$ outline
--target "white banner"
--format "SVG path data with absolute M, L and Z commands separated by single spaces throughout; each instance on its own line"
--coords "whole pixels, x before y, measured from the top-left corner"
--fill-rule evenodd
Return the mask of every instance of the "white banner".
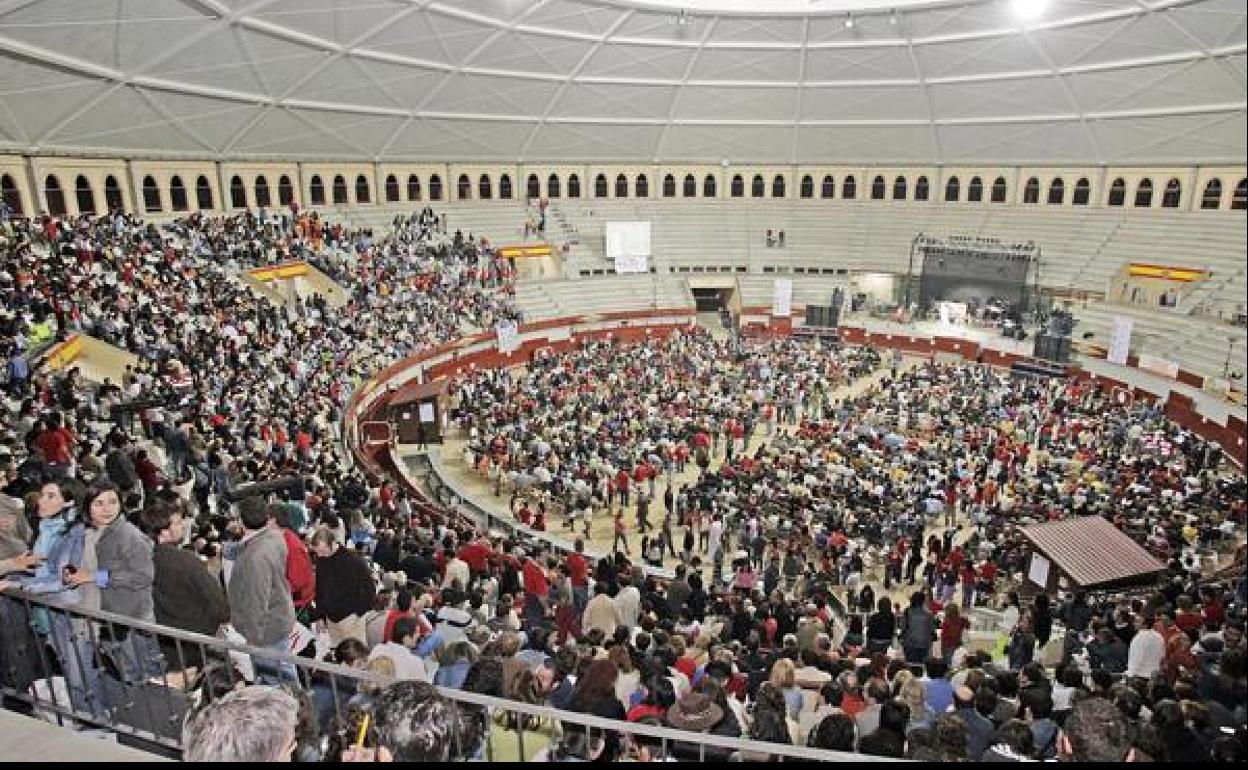
M 649 272 L 648 255 L 618 255 L 614 257 L 614 267 L 617 274 L 622 274 L 645 273 Z
M 651 254 L 651 223 L 647 221 L 640 222 L 606 222 L 604 231 L 606 257 L 614 261 L 616 273 L 645 273 L 649 271 L 648 259 Z
M 497 346 L 498 350 L 503 353 L 511 353 L 520 348 L 520 337 L 517 323 L 514 321 L 501 321 L 496 324 Z
M 1050 562 L 1042 555 L 1038 552 L 1033 551 L 1028 576 L 1030 581 L 1035 584 L 1042 587 L 1047 587 L 1049 576 Z
M 1113 335 L 1108 349 L 1107 362 L 1123 365 L 1127 363 L 1133 326 L 1133 319 L 1115 315 Z
M 774 287 L 772 317 L 787 317 L 791 315 L 792 292 L 792 283 L 791 279 L 783 278 L 777 278 L 774 282 Z

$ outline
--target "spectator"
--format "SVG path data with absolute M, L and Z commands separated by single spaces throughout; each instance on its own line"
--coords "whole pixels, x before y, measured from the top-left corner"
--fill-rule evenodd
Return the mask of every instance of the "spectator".
M 229 693 L 212 702 L 188 719 L 183 729 L 182 741 L 184 762 L 289 762 L 296 747 L 296 729 L 298 722 L 298 701 L 278 688 L 253 686 Z
M 328 528 L 320 527 L 312 536 L 312 548 L 317 558 L 315 566 L 317 575 L 316 584 L 315 618 L 324 621 L 331 643 L 335 645 L 344 639 L 351 638 L 364 642 L 366 637 L 364 617 L 372 608 L 377 589 L 371 572 L 362 558 L 341 546 Z

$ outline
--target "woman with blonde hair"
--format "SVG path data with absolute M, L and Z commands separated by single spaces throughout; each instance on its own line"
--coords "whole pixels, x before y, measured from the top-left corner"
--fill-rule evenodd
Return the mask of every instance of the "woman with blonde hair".
M 794 662 L 787 658 L 780 658 L 773 666 L 768 680 L 784 697 L 788 714 L 791 719 L 796 719 L 802 708 L 804 701 L 802 690 L 796 686 L 796 670 Z

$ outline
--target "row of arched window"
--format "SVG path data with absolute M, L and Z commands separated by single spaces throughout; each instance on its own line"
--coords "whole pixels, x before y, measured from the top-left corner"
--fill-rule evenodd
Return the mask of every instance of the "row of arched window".
M 347 178 L 335 174 L 327 192 L 323 176 L 314 173 L 309 180 L 310 205 L 370 204 L 372 196 L 368 177 L 362 173 L 355 178 L 354 202 L 350 199 Z M 80 213 L 97 213 L 97 203 L 89 178 L 78 174 L 72 189 L 66 190 L 57 176 L 49 173 L 44 181 L 48 212 L 56 216 L 67 213 L 67 194 L 73 194 Z M 998 175 L 987 189 L 983 177 L 972 176 L 963 195 L 961 178 L 952 175 L 945 183 L 944 202 L 983 202 L 986 193 L 994 204 L 1008 201 L 1007 179 Z M 467 174 L 459 175 L 455 190 L 457 199 L 512 199 L 514 194 L 511 176 L 503 172 L 495 181 L 489 174 L 481 174 L 475 184 Z M 593 197 L 650 197 L 649 181 L 645 174 L 637 174 L 631 185 L 625 173 L 618 174 L 611 185 L 606 175 L 599 173 L 593 181 Z M 693 174 L 685 174 L 678 188 L 676 176 L 669 173 L 662 178 L 661 197 L 695 197 L 717 197 L 717 176 L 708 173 L 700 182 Z M 295 199 L 295 189 L 289 174 L 278 177 L 275 197 L 265 175 L 254 178 L 252 202 L 256 207 L 287 206 Z M 397 175 L 389 174 L 384 183 L 384 198 L 387 203 L 422 200 L 422 180 L 415 174 L 408 175 L 404 190 Z M 873 177 L 869 192 L 870 200 L 909 200 L 910 184 L 905 176 L 896 176 L 890 185 L 883 175 Z M 784 175 L 775 175 L 769 185 L 762 174 L 754 174 L 748 192 L 754 198 L 787 196 Z M 149 213 L 166 211 L 165 200 L 157 181 L 150 174 L 141 181 L 142 208 Z M 191 195 L 182 178 L 175 174 L 169 181 L 168 206 L 173 213 L 190 210 Z M 213 189 L 207 177 L 201 174 L 194 182 L 194 209 L 214 209 Z M 116 176 L 108 175 L 104 184 L 104 210 L 125 209 L 124 197 Z M 1224 183 L 1215 177 L 1206 183 L 1199 208 L 1212 211 L 1221 207 Z M 0 176 L 0 192 L 11 210 L 23 212 L 21 196 L 11 174 Z M 248 207 L 247 186 L 239 175 L 232 176 L 228 193 L 230 208 L 241 209 Z M 1155 190 L 1153 180 L 1144 177 L 1136 185 L 1132 202 L 1135 207 L 1152 207 Z M 1110 185 L 1106 202 L 1109 207 L 1125 207 L 1129 195 L 1125 179 L 1117 177 Z M 1175 177 L 1163 186 L 1161 207 L 1179 208 L 1183 184 Z M 1045 202 L 1059 206 L 1066 202 L 1066 181 L 1060 177 L 1049 180 Z M 1073 184 L 1072 206 L 1088 205 L 1092 186 L 1085 176 Z M 1023 187 L 1023 204 L 1038 204 L 1041 199 L 1041 181 L 1031 176 Z M 1239 180 L 1230 207 L 1236 210 L 1248 209 L 1248 179 Z M 826 200 L 838 197 L 835 177 L 826 174 L 818 183 L 818 197 Z M 849 174 L 840 181 L 839 198 L 849 200 L 857 198 L 857 179 Z M 930 185 L 927 176 L 918 176 L 913 185 L 913 201 L 929 201 Z M 563 198 L 564 182 L 557 173 L 546 178 L 545 196 Z M 427 181 L 428 200 L 443 200 L 443 179 L 434 173 Z M 800 179 L 799 196 L 806 199 L 816 198 L 816 179 L 809 174 Z M 574 172 L 566 178 L 566 198 L 582 198 L 581 179 Z M 530 173 L 526 181 L 525 197 L 538 199 L 543 193 L 539 176 Z M 744 176 L 735 174 L 730 181 L 730 197 L 746 197 L 746 184 Z

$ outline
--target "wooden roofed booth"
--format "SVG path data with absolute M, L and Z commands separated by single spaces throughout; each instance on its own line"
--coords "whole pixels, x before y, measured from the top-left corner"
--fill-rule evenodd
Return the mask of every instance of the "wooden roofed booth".
M 441 443 L 446 396 L 449 384 L 447 377 L 427 382 L 410 382 L 400 388 L 389 398 L 388 417 L 395 429 L 398 443 L 403 444 Z
M 1127 589 L 1154 585 L 1167 568 L 1128 535 L 1102 516 L 1086 516 L 1028 526 L 1019 530 L 1031 549 L 1024 587 L 1028 593 L 1048 593 L 1054 596 L 1058 590 L 1090 592 Z

